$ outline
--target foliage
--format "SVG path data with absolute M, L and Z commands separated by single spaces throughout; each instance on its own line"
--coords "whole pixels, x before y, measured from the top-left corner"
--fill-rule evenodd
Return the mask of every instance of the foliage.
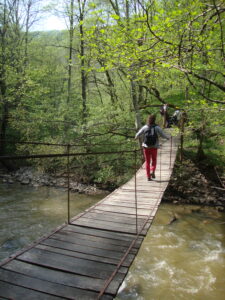
M 65 153 L 66 147 L 51 147 L 45 144 L 73 144 L 77 147 L 71 147 L 71 152 L 101 152 L 131 150 L 138 146 L 133 140 L 134 132 L 144 123 L 149 112 L 158 114 L 157 123 L 161 122 L 158 112 L 159 106 L 165 103 L 169 103 L 169 112 L 173 113 L 175 106 L 187 112 L 188 120 L 185 131 L 186 148 L 194 146 L 196 155 L 204 154 L 224 160 L 224 90 L 224 21 L 225 5 L 220 1 L 189 0 L 149 1 L 140 0 L 122 1 L 78 1 L 68 0 L 60 3 L 60 11 L 66 4 L 63 17 L 71 21 L 69 30 L 44 32 L 29 32 L 22 25 L 9 1 L 0 7 L 0 35 L 1 40 L 0 57 L 0 96 L 1 154 L 22 154 Z M 119 184 L 132 174 L 133 159 L 131 154 L 120 158 L 118 154 L 103 154 L 96 157 L 91 155 L 70 158 L 71 169 L 81 181 L 104 182 L 112 186 Z M 54 172 L 66 170 L 67 159 L 53 159 L 33 161 L 31 162 L 46 171 Z M 40 145 L 14 143 L 28 141 L 45 143 Z M 24 19 L 29 20 L 29 15 L 24 14 Z

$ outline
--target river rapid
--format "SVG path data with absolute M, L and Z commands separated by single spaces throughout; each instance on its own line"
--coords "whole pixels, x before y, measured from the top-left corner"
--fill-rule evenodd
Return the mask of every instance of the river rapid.
M 162 203 L 151 228 L 142 245 L 139 252 L 132 265 L 117 295 L 116 300 L 165 300 L 185 299 L 202 300 L 225 300 L 225 214 L 220 212 L 213 208 L 187 205 L 176 205 Z M 16 251 L 36 240 L 67 220 L 67 194 L 65 190 L 46 187 L 36 188 L 14 184 L 10 185 L 0 184 L 0 261 Z M 99 195 L 94 196 L 75 193 L 71 193 L 71 215 L 74 216 L 91 206 L 105 196 Z
M 178 300 L 182 299 L 187 300 L 225 300 L 225 214 L 219 212 L 215 209 L 211 207 L 205 207 L 186 205 L 181 206 L 162 203 L 158 211 L 155 219 L 126 278 L 120 289 L 116 300 L 165 300 Z M 170 224 L 171 219 L 175 221 Z

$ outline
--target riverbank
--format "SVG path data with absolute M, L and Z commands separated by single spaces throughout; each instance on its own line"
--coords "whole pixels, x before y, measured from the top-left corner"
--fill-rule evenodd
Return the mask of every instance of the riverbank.
M 39 172 L 34 169 L 35 168 L 29 167 L 22 167 L 17 170 L 13 172 L 7 173 L 4 170 L 0 170 L 0 181 L 4 183 L 11 184 L 18 182 L 23 185 L 27 185 L 35 187 L 46 186 L 57 188 L 67 189 L 68 185 L 68 179 L 66 174 L 61 174 L 55 175 Z M 105 193 L 106 192 L 100 189 L 95 185 L 92 185 L 80 183 L 75 180 L 72 175 L 70 178 L 70 191 L 85 194 L 92 195 Z
M 194 162 L 188 158 L 183 158 L 182 164 L 176 161 L 169 185 L 163 197 L 163 201 L 167 202 L 171 202 L 181 204 L 193 204 L 202 205 L 215 206 L 221 211 L 225 211 L 225 190 L 223 186 L 223 182 L 221 182 L 216 173 L 216 170 L 211 166 L 207 166 L 207 164 L 198 164 Z
M 178 160 L 175 164 L 173 173 L 169 184 L 162 201 L 183 204 L 190 204 L 216 206 L 221 211 L 225 211 L 225 199 L 224 194 L 225 191 L 221 184 L 213 167 L 199 165 L 185 157 L 181 165 Z M 23 185 L 27 185 L 36 187 L 41 186 L 46 186 L 66 189 L 68 184 L 66 174 L 62 174 L 54 175 L 43 173 L 36 171 L 31 167 L 23 167 L 13 172 L 7 174 L 5 170 L 0 170 L 0 182 L 11 184 L 17 182 L 21 183 Z M 104 193 L 107 188 L 105 185 L 102 189 L 96 185 L 80 183 L 71 176 L 70 181 L 70 191 L 80 193 L 88 194 L 92 195 Z

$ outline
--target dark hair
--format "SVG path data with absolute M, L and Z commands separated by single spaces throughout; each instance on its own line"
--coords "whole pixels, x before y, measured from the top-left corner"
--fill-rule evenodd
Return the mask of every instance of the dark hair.
M 148 116 L 147 121 L 147 125 L 151 125 L 155 124 L 156 116 L 157 115 L 152 114 Z

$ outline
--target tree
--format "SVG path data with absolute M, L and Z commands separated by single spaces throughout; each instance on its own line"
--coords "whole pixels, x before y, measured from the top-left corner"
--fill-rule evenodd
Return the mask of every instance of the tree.
M 6 150 L 6 135 L 9 123 L 10 112 L 20 104 L 22 98 L 27 85 L 26 70 L 28 59 L 28 35 L 31 24 L 35 21 L 36 13 L 34 14 L 33 6 L 34 8 L 38 0 L 23 0 L 25 1 L 11 0 L 7 1 L 5 0 L 1 7 L 0 16 L 1 27 L 0 30 L 1 45 L 0 60 L 0 91 L 1 105 L 0 110 L 1 114 L 0 129 L 0 153 L 4 154 Z

